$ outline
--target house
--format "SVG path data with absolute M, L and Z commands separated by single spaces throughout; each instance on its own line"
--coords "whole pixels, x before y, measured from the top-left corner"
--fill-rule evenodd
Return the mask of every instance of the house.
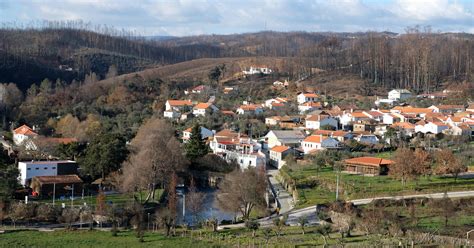
M 50 196 L 72 195 L 73 192 L 77 196 L 81 195 L 83 188 L 83 182 L 78 175 L 58 175 L 56 176 L 35 176 L 32 178 L 30 186 L 33 191 L 35 195 L 52 197 Z
M 291 147 L 285 146 L 275 146 L 270 150 L 269 159 L 269 163 L 273 166 L 279 169 L 284 165 L 286 164 L 286 161 L 284 160 L 287 155 L 292 154 L 293 150 Z
M 426 114 L 434 112 L 433 109 L 425 108 L 417 108 L 409 106 L 404 107 L 402 106 L 396 106 L 389 111 L 392 113 L 407 114 L 411 114 L 415 116 L 415 117 L 419 117 L 424 118 L 424 117 Z
M 399 122 L 392 125 L 390 126 L 393 128 L 400 131 L 403 134 L 407 136 L 412 136 L 416 133 L 415 130 L 415 124 L 414 124 L 407 122 Z
M 373 103 L 377 106 L 380 106 L 382 104 L 390 105 L 391 106 L 395 104 L 396 102 L 397 104 L 397 100 L 389 99 L 383 99 L 379 98 Z
M 322 109 L 323 106 L 322 105 L 320 102 L 308 102 L 304 103 L 303 103 L 299 105 L 298 106 L 298 110 L 300 114 L 302 114 L 306 113 L 310 111 L 318 110 Z
M 193 115 L 196 116 L 201 116 L 205 117 L 208 114 L 216 112 L 219 110 L 217 107 L 210 103 L 197 103 L 193 108 Z
M 286 98 L 277 97 L 277 98 L 270 99 L 265 101 L 264 106 L 271 109 L 276 106 L 282 107 L 286 105 L 288 103 L 288 99 Z
M 451 126 L 447 129 L 442 130 L 442 134 L 443 133 L 447 135 L 461 136 L 470 137 L 472 136 L 472 130 L 471 126 L 465 123 L 454 126 L 456 125 Z
M 321 135 L 334 138 L 340 142 L 343 142 L 347 140 L 353 139 L 354 135 L 352 133 L 341 130 L 336 131 L 328 130 L 317 130 L 313 132 L 313 135 Z
M 297 95 L 297 100 L 298 104 L 302 104 L 308 102 L 316 102 L 320 100 L 320 96 L 318 94 L 314 93 L 301 93 Z
M 374 132 L 377 125 L 378 125 L 377 122 L 376 122 L 372 120 L 367 120 L 369 121 L 360 121 L 356 123 L 353 123 L 353 131 L 356 132 L 368 132 L 372 133 Z
M 206 93 L 211 91 L 211 87 L 206 85 L 199 85 L 189 90 L 186 90 L 184 91 L 185 95 L 192 94 L 199 94 Z
M 415 130 L 416 133 L 421 133 L 428 134 L 426 133 L 437 134 L 442 133 L 442 131 L 449 128 L 449 126 L 448 125 L 438 121 L 436 122 L 421 122 L 421 121 L 416 123 Z
M 33 129 L 26 125 L 23 125 L 13 130 L 13 140 L 14 144 L 18 146 L 22 145 L 25 141 L 38 136 L 38 135 Z
M 205 140 L 214 135 L 214 132 L 206 128 L 201 126 L 200 128 L 201 134 L 201 139 Z M 182 136 L 183 142 L 185 142 L 190 139 L 192 133 L 192 129 L 191 127 L 183 131 L 183 138 Z
M 340 148 L 340 145 L 339 141 L 333 138 L 327 136 L 319 135 L 312 135 L 307 137 L 302 141 L 301 146 L 302 149 L 305 155 L 318 150 L 329 149 L 335 149 Z
M 389 170 L 389 166 L 395 162 L 391 160 L 381 158 L 371 157 L 358 157 L 344 160 L 344 172 L 352 174 L 358 174 L 375 176 L 380 175 L 387 175 Z
M 265 137 L 267 141 L 268 145 L 269 148 L 273 148 L 275 146 L 285 146 L 296 147 L 300 145 L 301 141 L 305 139 L 305 135 L 302 131 L 296 130 L 270 130 Z
M 318 115 L 311 115 L 306 117 L 305 122 L 306 129 L 321 129 L 321 127 L 323 127 L 328 126 L 334 128 L 332 129 L 337 129 L 338 127 L 338 121 L 334 118 L 329 116 L 329 115 L 320 114 Z
M 354 138 L 355 140 L 361 143 L 374 145 L 379 143 L 379 139 L 376 135 L 370 134 L 360 134 Z
M 390 125 L 399 122 L 401 122 L 404 117 L 403 115 L 396 113 L 384 113 L 382 119 L 382 123 L 385 124 Z
M 164 116 L 165 118 L 169 118 L 176 119 L 180 117 L 182 113 L 191 111 L 193 104 L 191 101 L 187 100 L 167 100 L 165 107 Z
M 19 179 L 21 184 L 25 186 L 29 185 L 31 178 L 38 176 L 50 176 L 65 175 L 78 174 L 78 164 L 74 161 L 67 160 L 65 161 L 31 161 L 27 162 L 27 161 L 18 163 L 18 169 L 20 173 Z
M 376 110 L 373 110 L 369 111 L 363 111 L 362 113 L 369 117 L 371 119 L 379 122 L 384 120 L 383 119 L 384 113 L 381 112 Z
M 436 113 L 453 114 L 458 112 L 462 112 L 466 110 L 466 108 L 462 105 L 436 105 L 438 106 L 433 105 L 427 108 L 434 110 L 433 111 Z
M 469 105 L 466 109 L 466 111 L 470 112 L 474 112 L 474 103 L 473 103 L 469 104 Z
M 259 74 L 268 75 L 272 73 L 273 72 L 270 68 L 264 67 L 257 67 L 251 66 L 249 70 L 246 70 L 242 71 L 244 75 L 252 75 Z
M 342 124 L 343 128 L 345 128 L 345 126 L 349 126 L 353 124 L 354 122 L 358 122 L 364 120 L 368 120 L 371 118 L 362 112 L 358 111 L 353 111 L 355 112 L 347 112 L 342 114 L 339 119 L 340 119 L 340 123 Z
M 412 93 L 409 91 L 405 89 L 394 89 L 390 91 L 389 91 L 388 95 L 388 99 L 392 100 L 401 101 L 405 100 L 411 97 L 412 97 Z
M 252 104 L 244 104 L 239 107 L 236 112 L 240 115 L 249 114 L 253 114 L 258 115 L 263 113 L 263 109 L 260 105 Z

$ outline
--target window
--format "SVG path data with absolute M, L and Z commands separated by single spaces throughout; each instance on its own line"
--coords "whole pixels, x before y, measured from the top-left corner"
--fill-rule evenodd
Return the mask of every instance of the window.
M 31 170 L 31 168 L 27 168 L 27 170 Z
M 252 161 L 249 161 L 249 165 L 253 164 L 252 163 Z
M 52 167 L 53 170 L 57 168 L 56 167 Z
M 38 166 L 36 169 L 35 167 L 35 170 L 39 170 Z
M 240 161 L 241 165 L 243 163 L 243 159 L 241 159 Z
M 45 170 L 49 169 L 47 168 L 49 167 L 44 167 Z

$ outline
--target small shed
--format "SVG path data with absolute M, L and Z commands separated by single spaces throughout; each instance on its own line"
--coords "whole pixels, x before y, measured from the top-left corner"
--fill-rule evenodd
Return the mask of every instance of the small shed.
M 358 157 L 344 160 L 344 167 L 345 167 L 344 171 L 348 173 L 357 174 L 370 175 L 374 176 L 377 175 L 387 175 L 389 170 L 389 166 L 394 162 L 391 160 L 374 157 Z
M 37 176 L 33 177 L 30 186 L 32 190 L 41 196 L 52 196 L 54 189 L 56 196 L 61 195 L 67 195 L 72 193 L 72 190 L 74 190 L 74 194 L 77 195 L 81 193 L 83 188 L 83 182 L 79 176 L 75 175 L 60 175 L 56 176 Z

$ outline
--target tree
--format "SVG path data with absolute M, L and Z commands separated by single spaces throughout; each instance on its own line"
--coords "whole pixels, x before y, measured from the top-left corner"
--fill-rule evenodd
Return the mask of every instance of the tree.
M 395 163 L 390 166 L 389 174 L 396 178 L 401 180 L 402 185 L 405 186 L 408 179 L 413 178 L 416 174 L 415 167 L 414 169 L 413 163 L 414 155 L 410 148 L 401 148 L 397 149 L 394 155 L 394 162 Z
M 186 197 L 186 203 L 187 207 L 192 214 L 193 218 L 193 222 L 196 223 L 198 218 L 199 213 L 203 210 L 204 205 L 203 205 L 205 197 L 205 195 L 201 192 L 199 192 L 196 186 L 195 181 L 193 176 L 191 179 L 189 190 Z
M 17 203 L 13 203 L 10 205 L 9 212 L 8 216 L 11 220 L 13 222 L 14 228 L 16 228 L 16 224 L 18 220 L 24 219 L 27 214 L 28 211 L 27 204 L 26 204 L 19 202 L 15 202 Z
M 458 209 L 457 205 L 449 198 L 446 192 L 445 191 L 443 198 L 438 200 L 434 200 L 432 206 L 433 208 L 437 209 L 439 213 L 444 219 L 445 228 L 446 226 L 447 228 L 449 219 L 456 215 L 456 213 Z
M 243 170 L 237 169 L 226 175 L 221 185 L 220 184 L 217 200 L 222 208 L 233 212 L 237 207 L 244 220 L 248 220 L 251 212 L 254 208 L 262 208 L 266 206 L 265 195 L 267 187 L 267 180 L 264 172 L 259 170 L 256 168 L 248 168 Z
M 414 154 L 414 159 L 413 161 L 414 171 L 417 176 L 426 175 L 431 173 L 431 161 L 430 154 L 424 150 L 420 148 L 416 148 Z
M 328 243 L 327 240 L 329 237 L 330 232 L 331 234 L 332 229 L 330 225 L 326 224 L 323 224 L 318 226 L 317 227 L 315 231 L 315 232 L 320 234 L 323 238 L 324 243 L 324 247 L 326 247 Z
M 201 129 L 199 125 L 200 124 L 197 124 L 193 126 L 190 138 L 185 145 L 186 154 L 187 158 L 191 161 L 195 161 L 198 157 L 199 158 L 203 157 L 209 153 L 209 148 L 205 141 L 202 139 L 201 134 Z
M 108 132 L 101 132 L 103 133 L 97 134 L 85 150 L 84 155 L 80 157 L 79 162 L 83 174 L 89 175 L 94 178 L 98 178 L 99 177 L 103 179 L 111 172 L 118 170 L 123 162 L 127 157 L 128 152 L 125 140 L 121 135 Z
M 0 179 L 1 177 L 0 184 L 0 202 L 6 202 L 10 200 L 14 192 L 18 186 L 18 180 L 19 172 L 17 168 L 14 164 L 14 162 L 8 155 L 6 150 L 3 149 L 3 146 L 0 145 Z
M 3 129 L 7 129 L 7 119 L 12 118 L 16 111 L 13 111 L 21 104 L 23 97 L 22 93 L 14 83 L 10 83 L 8 84 L 0 84 L 0 113 L 2 117 L 2 125 Z
M 288 218 L 288 215 L 285 214 L 284 216 L 273 219 L 273 223 L 275 226 L 276 227 L 276 231 L 277 237 L 280 237 L 281 234 L 284 226 L 286 225 L 286 222 Z
M 463 160 L 459 158 L 455 157 L 451 150 L 447 149 L 443 149 L 445 150 L 438 151 L 436 154 L 436 173 L 442 175 L 447 174 L 451 174 L 455 179 L 455 183 L 460 173 L 467 171 L 467 167 Z
M 115 65 L 111 65 L 110 67 L 109 65 L 108 71 L 105 77 L 108 78 L 106 79 L 112 78 L 118 75 L 118 74 L 117 66 Z
M 169 208 L 164 208 L 162 209 L 156 211 L 158 212 L 154 215 L 156 215 L 158 220 L 157 221 L 163 225 L 166 229 L 166 236 L 170 236 L 171 232 L 171 228 L 173 227 L 175 220 L 175 216 Z
M 306 216 L 302 216 L 298 218 L 298 223 L 300 226 L 302 230 L 302 234 L 305 235 L 305 227 L 308 223 L 308 217 Z
M 252 237 L 255 238 L 256 231 L 259 229 L 260 225 L 260 223 L 256 220 L 247 220 L 245 223 L 245 227 L 250 230 L 252 231 Z
M 139 192 L 145 190 L 148 192 L 145 200 L 140 202 L 145 203 L 154 198 L 155 189 L 160 185 L 164 188 L 164 186 L 169 184 L 170 175 L 176 172 L 183 171 L 187 168 L 188 162 L 183 154 L 183 151 L 180 144 L 174 136 L 174 130 L 163 120 L 153 118 L 144 123 L 139 129 L 135 138 L 131 141 L 130 148 L 131 153 L 127 160 L 123 165 L 122 170 L 121 189 L 126 192 Z

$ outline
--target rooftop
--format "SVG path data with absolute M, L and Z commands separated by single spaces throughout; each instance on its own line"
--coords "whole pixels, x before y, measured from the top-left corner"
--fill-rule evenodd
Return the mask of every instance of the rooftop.
M 358 158 L 353 158 L 344 160 L 344 162 L 348 164 L 365 165 L 370 166 L 379 167 L 382 165 L 389 165 L 393 163 L 393 161 L 391 160 L 381 158 L 373 157 L 356 157 Z

